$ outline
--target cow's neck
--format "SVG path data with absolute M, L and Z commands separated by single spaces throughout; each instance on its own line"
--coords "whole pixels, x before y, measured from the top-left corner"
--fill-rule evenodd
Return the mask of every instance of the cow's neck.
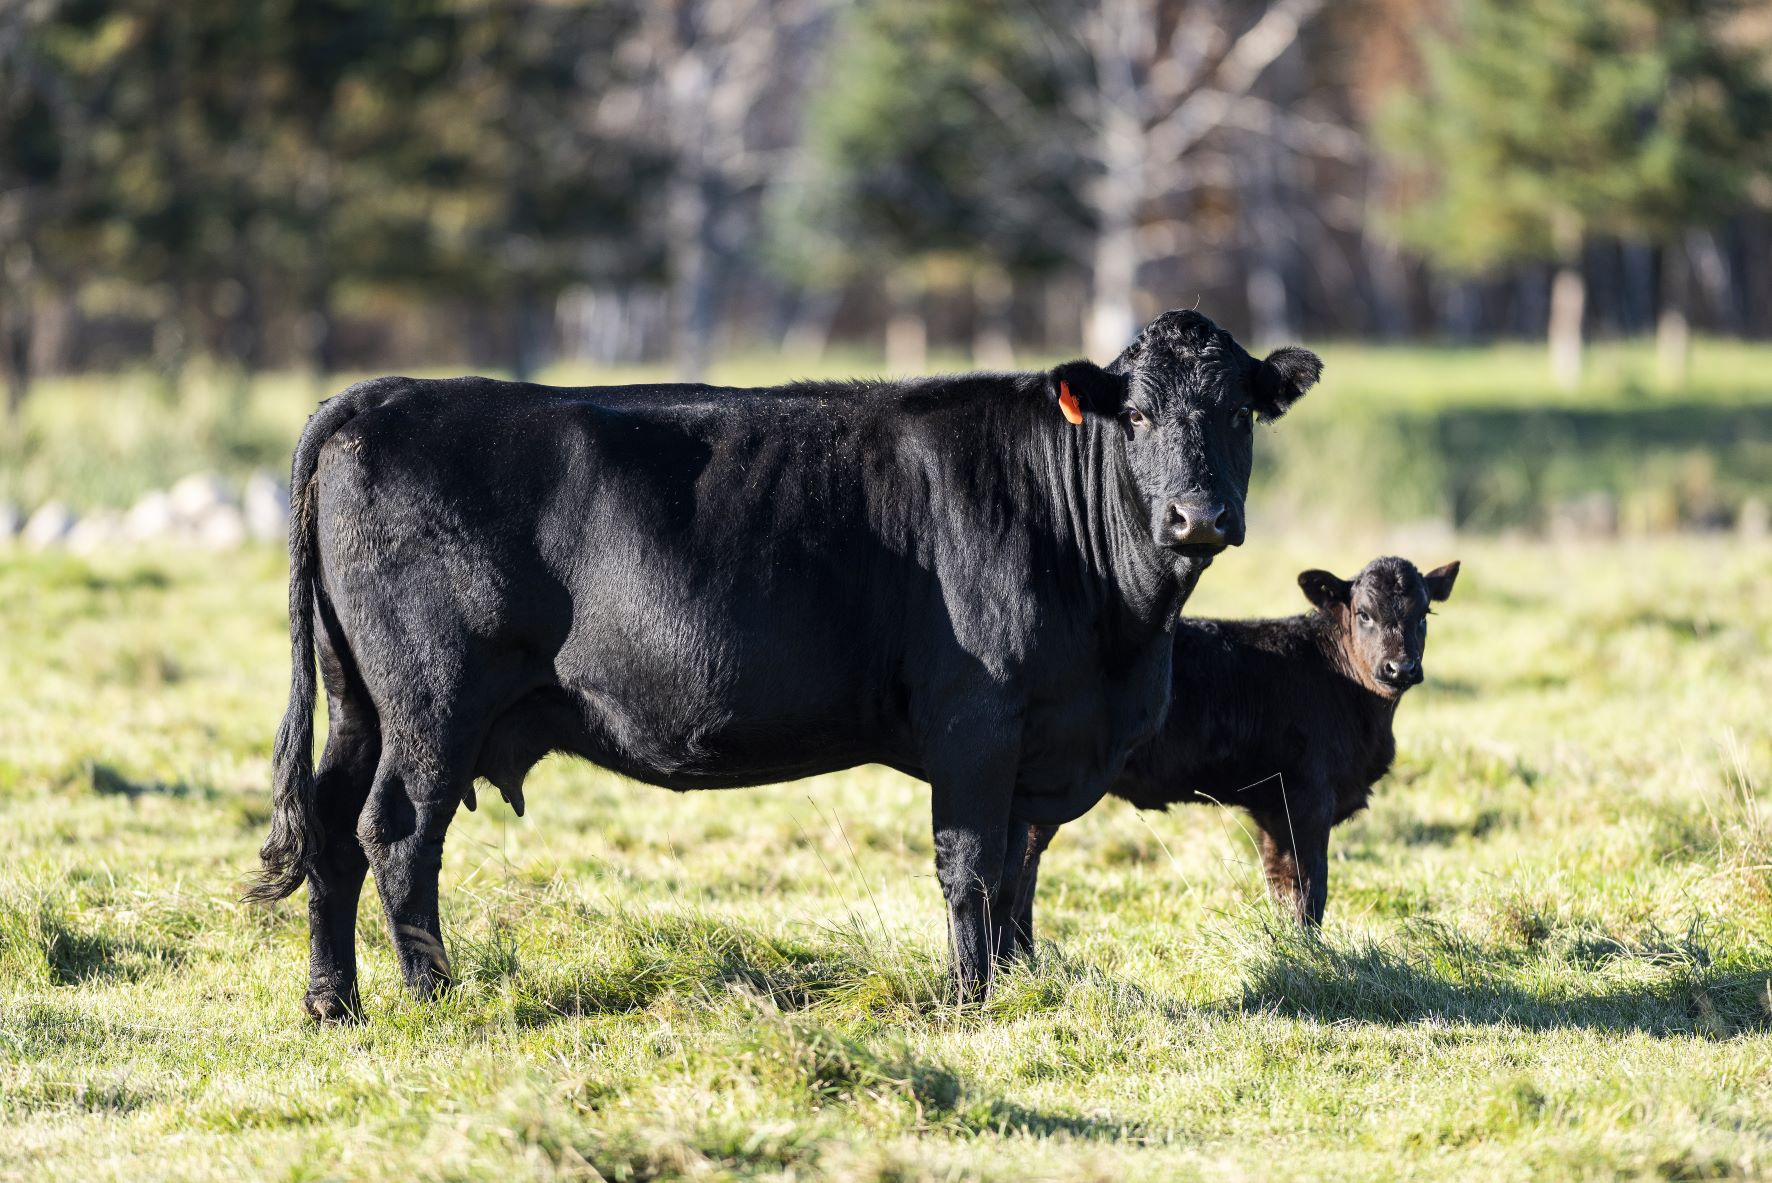
M 1122 448 L 1112 434 L 1122 430 L 1117 423 L 1090 418 L 1077 428 L 1064 427 L 1062 465 L 1077 550 L 1128 630 L 1142 637 L 1169 629 L 1199 571 L 1182 567 L 1177 558 L 1153 544 L 1147 519 Z

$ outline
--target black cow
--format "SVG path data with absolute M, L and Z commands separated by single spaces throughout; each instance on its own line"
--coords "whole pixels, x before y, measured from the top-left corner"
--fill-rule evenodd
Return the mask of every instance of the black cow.
M 1242 542 L 1255 417 L 1280 416 L 1319 376 L 1318 358 L 1291 347 L 1258 362 L 1204 316 L 1183 310 L 1155 320 L 1108 369 L 1073 361 L 1048 372 L 722 390 L 688 385 L 558 389 L 480 379 L 367 381 L 326 402 L 307 425 L 293 457 L 290 601 L 293 683 L 274 758 L 274 814 L 255 898 L 279 898 L 308 882 L 312 977 L 303 1007 L 320 1020 L 356 1013 L 354 923 L 364 873 L 372 867 L 407 988 L 424 998 L 449 982 L 438 922 L 438 873 L 447 825 L 482 777 L 521 810 L 524 775 L 547 752 L 564 751 L 636 779 L 677 790 L 751 787 L 877 761 L 931 782 L 936 871 L 949 906 L 953 968 L 963 997 L 982 994 L 1009 923 L 1010 891 L 1029 824 L 1069 822 L 1096 803 L 1168 707 L 1173 620 L 1192 583 L 1217 551 Z M 332 722 L 317 772 L 311 766 L 315 642 Z
M 1351 583 L 1319 569 L 1302 572 L 1298 583 L 1317 611 L 1285 619 L 1240 621 L 1183 619 L 1174 634 L 1173 710 L 1155 739 L 1132 755 L 1111 792 L 1141 809 L 1162 809 L 1186 801 L 1245 807 L 1255 822 L 1267 881 L 1274 898 L 1308 928 L 1320 924 L 1326 902 L 1327 852 L 1330 828 L 1366 807 L 1370 787 L 1388 771 L 1395 755 L 1393 719 L 1403 692 L 1420 682 L 1430 603 L 1448 599 L 1460 567 L 1456 561 L 1423 575 L 1407 560 L 1387 556 L 1370 562 Z M 1040 857 L 1058 830 L 1056 825 L 1031 825 L 1014 910 L 1013 951 L 1032 945 L 1032 909 Z

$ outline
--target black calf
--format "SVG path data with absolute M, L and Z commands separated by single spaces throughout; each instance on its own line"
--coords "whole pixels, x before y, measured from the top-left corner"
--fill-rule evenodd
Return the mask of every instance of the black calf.
M 1395 754 L 1392 720 L 1402 693 L 1421 680 L 1429 604 L 1448 599 L 1460 566 L 1455 562 L 1424 574 L 1399 557 L 1373 560 L 1351 583 L 1319 570 L 1304 571 L 1298 581 L 1317 611 L 1287 619 L 1248 621 L 1182 620 L 1174 640 L 1173 706 L 1159 737 L 1133 754 L 1112 792 L 1142 809 L 1162 809 L 1183 801 L 1243 806 L 1255 819 L 1266 878 L 1274 897 L 1305 926 L 1319 925 L 1326 903 L 1328 831 L 1366 805 L 1370 787 L 1388 771 Z M 1015 905 L 1014 948 L 1032 945 L 1032 905 L 1040 860 L 1059 827 L 1032 826 Z

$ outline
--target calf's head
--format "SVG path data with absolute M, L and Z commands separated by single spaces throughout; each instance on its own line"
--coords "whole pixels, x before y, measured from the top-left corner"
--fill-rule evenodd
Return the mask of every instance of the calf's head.
M 1227 333 L 1197 311 L 1169 311 L 1146 326 L 1130 346 L 1105 370 L 1085 361 L 1063 364 L 1048 374 L 1048 392 L 1068 421 L 1079 427 L 1092 417 L 1111 428 L 1115 446 L 1123 447 L 1127 472 L 1156 545 L 1181 556 L 1204 557 L 1244 542 L 1246 496 L 1252 460 L 1254 421 L 1278 418 L 1319 379 L 1322 364 L 1315 354 L 1298 347 L 1281 348 L 1258 362 Z
M 1307 570 L 1299 575 L 1299 584 L 1309 600 L 1333 622 L 1348 671 L 1369 689 L 1392 700 L 1423 679 L 1422 665 L 1430 604 L 1448 600 L 1460 567 L 1456 561 L 1423 574 L 1406 559 L 1387 557 L 1373 560 L 1350 582 L 1323 570 Z

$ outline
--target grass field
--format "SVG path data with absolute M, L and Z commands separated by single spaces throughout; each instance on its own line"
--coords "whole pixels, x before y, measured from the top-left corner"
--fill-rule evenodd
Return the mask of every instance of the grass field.
M 322 1031 L 300 1018 L 306 926 L 299 899 L 265 910 L 236 902 L 266 818 L 268 750 L 287 680 L 281 556 L 0 557 L 0 1179 L 714 1179 L 1772 1178 L 1772 547 L 1715 538 L 1583 547 L 1466 542 L 1458 591 L 1433 625 L 1426 684 L 1404 702 L 1398 770 L 1333 844 L 1328 924 L 1320 941 L 1293 936 L 1262 900 L 1250 840 L 1229 810 L 1142 815 L 1111 801 L 1063 833 L 1044 866 L 1039 964 L 1013 970 L 983 1008 L 956 1010 L 943 997 L 941 897 L 932 876 L 925 789 L 877 768 L 744 793 L 675 797 L 563 761 L 538 769 L 519 821 L 489 792 L 453 829 L 445 867 L 445 932 L 460 988 L 429 1005 L 405 1000 L 371 898 L 360 919 L 367 1024 Z M 1358 567 L 1381 542 L 1256 539 L 1212 569 L 1194 603 L 1203 614 L 1288 613 L 1303 604 L 1291 579 L 1304 566 Z

